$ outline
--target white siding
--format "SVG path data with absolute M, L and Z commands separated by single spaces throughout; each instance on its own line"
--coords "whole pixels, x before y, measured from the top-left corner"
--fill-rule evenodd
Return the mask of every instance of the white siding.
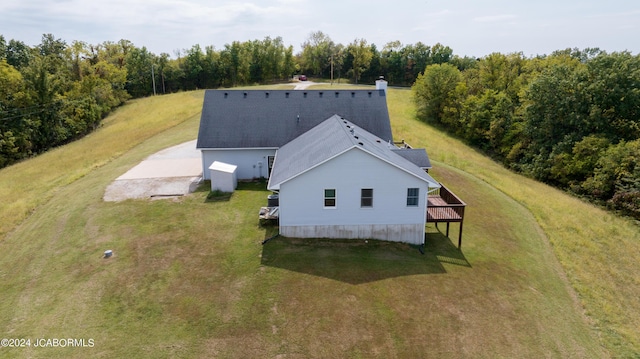
M 223 192 L 234 192 L 237 187 L 237 175 L 236 177 L 237 166 L 216 161 L 209 167 L 211 179 L 211 190 L 214 191 L 219 190 Z
M 358 149 L 353 149 L 307 172 L 281 184 L 279 196 L 280 206 L 280 230 L 282 235 L 296 237 L 353 238 L 372 238 L 421 244 L 424 239 L 424 228 L 426 217 L 426 204 L 427 186 L 426 182 Z M 362 188 L 373 188 L 373 208 L 361 208 L 360 197 Z M 419 206 L 415 207 L 406 207 L 407 188 L 420 188 Z M 324 208 L 324 189 L 336 189 L 336 208 Z
M 287 237 L 304 238 L 333 238 L 356 239 L 375 239 L 416 244 L 423 244 L 425 231 L 423 222 L 418 224 L 406 224 L 402 225 L 386 224 L 358 225 L 338 225 L 334 226 L 330 225 L 302 226 L 280 226 L 280 234 Z
M 211 179 L 209 168 L 214 161 L 222 162 L 238 166 L 236 175 L 238 179 L 250 179 L 262 177 L 268 178 L 268 156 L 275 156 L 276 149 L 229 149 L 207 150 L 202 150 L 203 171 L 204 179 Z M 262 164 L 261 168 L 259 163 Z

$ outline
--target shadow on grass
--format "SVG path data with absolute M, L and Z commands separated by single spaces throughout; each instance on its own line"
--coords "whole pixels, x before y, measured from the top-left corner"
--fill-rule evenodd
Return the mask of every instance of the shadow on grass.
M 425 255 L 430 254 L 436 257 L 440 263 L 446 263 L 469 267 L 472 265 L 467 260 L 462 251 L 444 234 L 438 231 L 439 232 L 427 232 L 425 235 Z
M 217 191 L 210 191 L 206 197 L 204 202 L 228 202 L 231 198 L 233 195 L 233 193 L 216 190 Z
M 419 250 L 419 246 L 392 242 L 373 240 L 321 239 L 304 239 L 280 237 L 275 237 L 263 245 L 262 258 L 260 262 L 264 265 L 327 278 L 351 284 L 362 284 L 396 277 L 426 274 L 441 274 L 446 273 L 443 263 L 456 264 L 470 267 L 464 256 L 451 242 L 446 236 L 435 234 L 429 234 L 427 244 L 424 249 L 424 256 Z M 267 236 L 273 234 L 268 231 Z
M 267 190 L 267 183 L 265 179 L 257 179 L 259 180 L 249 181 L 240 181 L 239 180 L 237 189 L 239 190 L 252 191 L 262 191 L 271 193 L 271 192 Z
M 203 180 L 193 192 L 194 193 L 206 193 L 206 196 L 204 202 L 226 202 L 230 201 L 233 196 L 235 192 L 223 192 L 218 190 L 214 191 L 211 191 L 211 180 Z M 250 181 L 248 182 L 238 182 L 237 186 L 236 191 L 258 191 L 265 192 L 265 197 L 264 202 L 266 206 L 267 200 L 267 194 L 271 192 L 266 189 L 266 182 L 262 181 Z

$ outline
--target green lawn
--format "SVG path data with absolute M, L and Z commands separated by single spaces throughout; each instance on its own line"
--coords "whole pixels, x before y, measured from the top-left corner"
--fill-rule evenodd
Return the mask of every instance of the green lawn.
M 258 226 L 257 211 L 266 201 L 265 184 L 245 184 L 226 201 L 208 201 L 206 188 L 178 200 L 102 202 L 105 186 L 149 154 L 196 137 L 202 91 L 134 101 L 140 106 L 160 98 L 172 104 L 172 111 L 159 109 L 155 117 L 157 131 L 120 141 L 121 133 L 104 134 L 108 125 L 79 144 L 58 149 L 60 158 L 69 153 L 86 155 L 66 166 L 97 161 L 88 149 L 98 146 L 91 137 L 123 149 L 101 159 L 82 175 L 39 193 L 36 210 L 16 228 L 6 225 L 0 258 L 0 331 L 10 338 L 92 338 L 93 348 L 1 348 L 0 357 L 130 357 L 134 358 L 211 357 L 234 358 L 259 357 L 305 358 L 354 357 L 406 358 L 410 357 L 461 358 L 563 357 L 567 358 L 628 357 L 638 353 L 638 333 L 632 330 L 640 310 L 623 317 L 613 305 L 623 303 L 626 310 L 636 310 L 639 294 L 633 254 L 626 258 L 616 244 L 634 228 L 630 222 L 597 211 L 619 231 L 589 246 L 589 237 L 564 243 L 570 232 L 606 230 L 590 224 L 593 208 L 559 192 L 510 173 L 449 137 L 413 120 L 407 91 L 391 90 L 389 98 L 394 132 L 415 146 L 426 146 L 436 164 L 432 174 L 468 202 L 462 251 L 429 224 L 425 255 L 410 245 L 373 241 L 340 241 L 275 238 L 264 245 L 260 242 L 274 234 L 274 228 Z M 112 127 L 124 122 L 133 128 L 146 122 L 136 106 L 128 105 L 108 120 Z M 28 176 L 15 166 L 0 172 L 0 183 Z M 16 187 L 17 194 L 42 191 L 35 178 Z M 36 167 L 47 162 L 38 158 L 23 163 L 26 168 Z M 48 166 L 54 177 L 63 177 L 64 169 Z M 114 257 L 102 259 L 103 251 L 113 249 Z M 194 95 L 200 103 L 188 103 L 183 99 Z M 451 238 L 457 238 L 457 225 L 452 225 Z M 163 114 L 181 110 L 183 117 Z M 605 249 L 592 260 L 586 256 Z M 566 205 L 580 209 L 563 212 Z M 625 245 L 637 243 L 630 235 Z M 561 211 L 563 219 L 555 219 L 556 211 Z

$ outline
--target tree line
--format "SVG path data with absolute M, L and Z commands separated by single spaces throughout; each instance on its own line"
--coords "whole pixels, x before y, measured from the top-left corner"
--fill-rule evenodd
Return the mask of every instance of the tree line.
M 345 77 L 354 82 L 371 83 L 381 75 L 386 75 L 392 85 L 411 85 L 428 64 L 448 62 L 454 59 L 451 48 L 437 44 L 432 47 L 423 44 L 403 45 L 399 42 L 388 43 L 381 51 L 363 39 L 357 39 L 346 46 L 334 43 L 327 35 L 319 31 L 310 34 L 300 53 L 294 55 L 293 46 L 286 46 L 280 37 L 226 44 L 220 49 L 210 46 L 195 45 L 188 49 L 176 50 L 173 57 L 167 53 L 155 54 L 126 40 L 96 44 L 74 41 L 69 44 L 51 34 L 44 34 L 40 44 L 31 47 L 18 40 L 7 40 L 0 34 L 0 156 L 0 168 L 81 137 L 94 130 L 112 109 L 124 103 L 127 99 L 188 90 L 278 82 L 289 79 L 294 75 L 306 73 L 311 76 L 336 79 Z
M 511 169 L 621 211 L 640 219 L 640 56 L 625 52 L 607 53 L 598 49 L 569 49 L 527 59 L 521 53 L 505 54 L 495 53 L 461 67 L 451 63 L 429 65 L 417 79 L 412 89 L 420 118 L 427 122 L 440 126 L 494 157 Z

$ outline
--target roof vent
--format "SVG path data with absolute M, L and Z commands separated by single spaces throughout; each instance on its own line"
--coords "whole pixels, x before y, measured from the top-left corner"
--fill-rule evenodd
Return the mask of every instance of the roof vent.
M 224 94 L 224 98 L 227 98 L 228 96 L 228 92 L 225 92 Z
M 306 98 L 308 93 L 306 92 L 304 92 L 303 95 L 304 98 Z
M 244 92 L 243 95 L 244 98 L 247 98 L 248 93 L 246 92 Z
M 358 142 L 359 145 L 364 146 L 363 142 Z
M 369 98 L 370 97 L 372 97 L 372 93 L 370 90 L 368 93 Z
M 265 92 L 265 98 L 269 98 L 269 92 Z
M 323 92 L 319 92 L 319 97 L 322 98 L 323 96 Z
M 337 90 L 335 93 L 335 97 L 338 98 L 339 97 L 339 93 Z
M 291 94 L 289 92 L 285 92 L 285 97 L 288 98 L 289 98 L 289 94 Z
M 356 139 L 358 139 L 360 138 L 356 135 L 354 135 L 355 140 Z
M 355 97 L 355 92 L 351 92 L 351 96 L 352 98 Z

